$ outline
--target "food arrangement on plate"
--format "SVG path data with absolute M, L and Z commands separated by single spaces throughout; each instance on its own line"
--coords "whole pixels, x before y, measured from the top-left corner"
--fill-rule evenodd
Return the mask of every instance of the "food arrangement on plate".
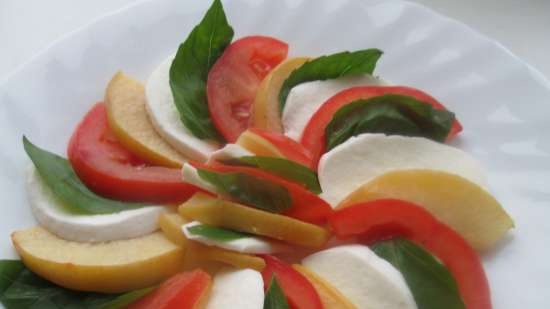
M 278 39 L 264 36 L 248 36 L 235 40 L 220 1 L 216 0 L 177 51 L 154 69 L 145 85 L 119 71 L 107 85 L 104 102 L 93 105 L 73 133 L 67 147 L 67 158 L 48 152 L 23 137 L 23 146 L 32 163 L 26 175 L 29 204 L 39 226 L 14 232 L 10 238 L 22 261 L 0 261 L 0 300 L 6 308 L 128 308 L 169 309 L 266 308 L 273 309 L 454 308 L 491 309 L 490 289 L 478 253 L 492 249 L 514 225 L 510 217 L 488 190 L 483 169 L 471 155 L 446 143 L 463 131 L 460 122 L 440 102 L 420 89 L 392 84 L 373 73 L 382 52 L 376 48 L 320 56 L 287 58 L 289 46 Z

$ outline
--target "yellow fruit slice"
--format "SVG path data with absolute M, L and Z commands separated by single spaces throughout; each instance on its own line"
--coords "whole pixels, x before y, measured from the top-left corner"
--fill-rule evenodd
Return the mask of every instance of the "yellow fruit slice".
M 191 241 L 186 239 L 180 227 L 187 222 L 179 214 L 164 213 L 159 218 L 159 224 L 162 230 L 170 240 L 177 244 L 186 248 L 186 269 L 201 268 L 206 270 L 211 273 L 218 269 L 221 263 L 231 265 L 238 268 L 249 268 L 262 271 L 265 266 L 265 261 L 258 257 L 251 255 L 231 251 L 216 247 L 212 247 Z
M 239 137 L 236 142 L 236 144 L 255 154 L 255 155 L 262 156 L 281 158 L 285 158 L 284 156 L 273 144 L 262 137 L 250 131 L 244 131 Z
M 392 172 L 379 176 L 361 187 L 346 198 L 338 207 L 346 207 L 361 202 L 385 198 L 394 198 L 409 201 L 424 207 L 440 220 L 448 225 L 460 234 L 477 250 L 485 250 L 490 248 L 504 236 L 508 230 L 514 227 L 513 221 L 496 199 L 481 187 L 457 175 L 433 170 L 403 170 Z
M 252 110 L 252 118 L 253 127 L 268 129 L 268 130 L 283 133 L 283 128 L 281 122 L 281 118 L 279 106 L 279 96 L 280 90 L 284 82 L 293 71 L 310 59 L 302 56 L 295 58 L 290 58 L 277 66 L 264 78 L 257 91 Z
M 296 265 L 293 266 L 293 268 L 302 274 L 313 285 L 319 296 L 323 305 L 323 309 L 357 309 L 357 307 L 352 303 L 339 291 L 335 288 L 328 282 L 307 268 L 301 265 Z
M 179 206 L 179 212 L 183 217 L 193 219 L 204 223 L 277 239 L 292 244 L 308 247 L 319 247 L 324 245 L 328 241 L 330 234 L 327 230 L 321 227 L 281 215 L 275 214 L 219 199 L 210 196 L 203 193 L 197 193 L 191 199 Z
M 179 214 L 175 213 L 162 213 L 159 217 L 158 222 L 160 227 L 162 231 L 169 240 L 181 247 L 187 248 L 190 242 L 185 236 L 182 230 L 182 225 L 188 222 L 182 218 Z
M 73 290 L 112 293 L 118 293 L 148 287 L 159 283 L 182 270 L 184 254 L 182 248 L 173 244 L 160 231 L 138 238 L 94 244 L 67 241 L 59 238 L 39 226 L 25 230 L 17 231 L 12 234 L 12 241 L 24 264 L 31 270 L 41 276 L 59 285 Z
M 174 149 L 158 135 L 150 121 L 146 110 L 144 86 L 138 81 L 133 79 L 121 72 L 117 72 L 109 83 L 106 90 L 105 101 L 109 124 L 114 133 L 122 144 L 138 156 L 152 163 L 164 166 L 173 167 L 181 167 L 186 160 L 184 156 L 179 153 Z

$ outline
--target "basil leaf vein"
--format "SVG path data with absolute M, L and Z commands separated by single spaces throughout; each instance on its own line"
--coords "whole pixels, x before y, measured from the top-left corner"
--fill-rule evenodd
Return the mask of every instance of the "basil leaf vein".
M 325 129 L 325 140 L 328 151 L 352 137 L 364 133 L 383 133 L 389 135 L 399 135 L 425 137 L 440 142 L 444 142 L 452 126 L 455 117 L 452 112 L 437 109 L 428 103 L 421 101 L 409 96 L 388 94 L 367 99 L 355 101 L 340 108 L 334 115 L 331 121 Z
M 423 248 L 405 239 L 395 239 L 377 243 L 372 246 L 373 251 L 378 255 L 389 262 L 402 273 L 412 293 L 418 308 L 425 309 L 464 309 L 465 306 L 462 300 L 455 280 L 447 268 Z
M 123 294 L 109 294 L 72 291 L 56 285 L 36 275 L 26 268 L 21 261 L 13 260 L 0 260 L 0 302 L 8 309 L 56 309 L 60 308 L 75 309 L 120 309 L 125 307 L 150 292 L 152 288 L 138 290 Z
M 291 309 L 282 290 L 275 275 L 271 280 L 268 288 L 265 295 L 263 309 Z
M 27 154 L 33 163 L 47 186 L 51 189 L 54 194 L 63 204 L 68 211 L 77 214 L 83 214 L 90 215 L 116 213 L 121 211 L 134 209 L 146 206 L 145 204 L 137 203 L 128 203 L 107 199 L 97 195 L 86 187 L 78 177 L 74 171 L 68 160 L 59 156 L 44 150 L 34 145 L 25 137 L 23 137 L 24 148 Z
M 292 72 L 282 85 L 279 95 L 279 105 L 281 111 L 283 110 L 289 93 L 291 89 L 299 84 L 310 81 L 335 79 L 339 77 L 366 74 L 372 74 L 378 60 L 381 56 L 383 52 L 378 49 L 368 49 L 351 52 L 347 51 L 320 57 L 307 62 Z
M 217 241 L 224 242 L 228 242 L 237 240 L 242 239 L 249 238 L 252 236 L 249 234 L 240 232 L 228 229 L 221 228 L 205 224 L 200 224 L 189 227 L 186 227 L 188 232 L 194 235 L 200 236 L 211 239 Z
M 290 194 L 286 188 L 278 184 L 243 173 L 220 173 L 201 169 L 197 169 L 198 173 L 201 178 L 213 185 L 224 194 L 246 205 L 270 212 L 279 213 L 292 207 L 292 200 Z
M 258 156 L 246 156 L 238 158 L 223 161 L 224 164 L 233 165 L 254 167 L 303 185 L 310 191 L 316 194 L 320 194 L 322 191 L 318 179 L 317 174 L 309 168 L 303 165 L 287 159 L 281 158 Z
M 188 37 L 179 47 L 170 69 L 170 85 L 176 106 L 183 124 L 197 137 L 201 139 L 209 139 L 224 142 L 223 138 L 217 130 L 211 119 L 206 96 L 206 84 L 209 71 L 215 62 L 231 42 L 234 34 L 232 27 L 229 25 L 220 0 L 215 0 L 200 23 L 193 29 Z

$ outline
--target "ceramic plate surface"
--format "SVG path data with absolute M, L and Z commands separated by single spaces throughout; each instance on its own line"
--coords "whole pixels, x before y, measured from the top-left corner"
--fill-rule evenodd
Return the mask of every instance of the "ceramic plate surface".
M 393 83 L 418 87 L 434 95 L 455 112 L 466 129 L 454 145 L 471 153 L 482 161 L 487 170 L 491 190 L 515 219 L 516 228 L 495 250 L 484 254 L 483 259 L 492 289 L 494 305 L 496 309 L 549 308 L 550 264 L 550 247 L 548 242 L 550 233 L 550 121 L 550 84 L 542 76 L 499 45 L 463 25 L 416 4 L 398 1 L 331 0 L 271 1 L 234 0 L 225 2 L 226 11 L 238 37 L 251 34 L 272 35 L 289 43 L 292 55 L 318 55 L 340 51 L 377 47 L 385 52 L 375 72 Z M 24 133 L 36 144 L 63 155 L 73 128 L 93 103 L 102 99 L 104 88 L 112 75 L 119 69 L 144 80 L 158 63 L 173 52 L 205 12 L 210 1 L 163 0 L 142 2 L 104 17 L 58 41 L 21 68 L 0 86 L 0 258 L 16 258 L 9 237 L 11 231 L 35 225 L 27 203 L 24 185 L 24 171 L 29 162 L 22 149 L 21 138 Z

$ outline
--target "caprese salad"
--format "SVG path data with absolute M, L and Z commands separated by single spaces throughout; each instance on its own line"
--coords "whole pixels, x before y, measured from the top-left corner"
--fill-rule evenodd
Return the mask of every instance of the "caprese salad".
M 217 309 L 491 309 L 491 295 L 479 253 L 492 248 L 513 226 L 513 220 L 489 192 L 482 167 L 470 154 L 446 144 L 463 130 L 454 113 L 423 90 L 393 84 L 373 74 L 382 50 L 368 49 L 316 57 L 288 57 L 289 45 L 279 39 L 263 36 L 235 38 L 220 1 L 216 0 L 179 48 L 153 71 L 145 85 L 119 71 L 108 84 L 103 102 L 93 105 L 72 134 L 65 157 L 38 147 L 24 136 L 23 146 L 32 163 L 26 174 L 28 199 L 38 226 L 13 232 L 11 240 L 22 261 L 0 260 L 0 302 L 8 309 L 42 308 Z

